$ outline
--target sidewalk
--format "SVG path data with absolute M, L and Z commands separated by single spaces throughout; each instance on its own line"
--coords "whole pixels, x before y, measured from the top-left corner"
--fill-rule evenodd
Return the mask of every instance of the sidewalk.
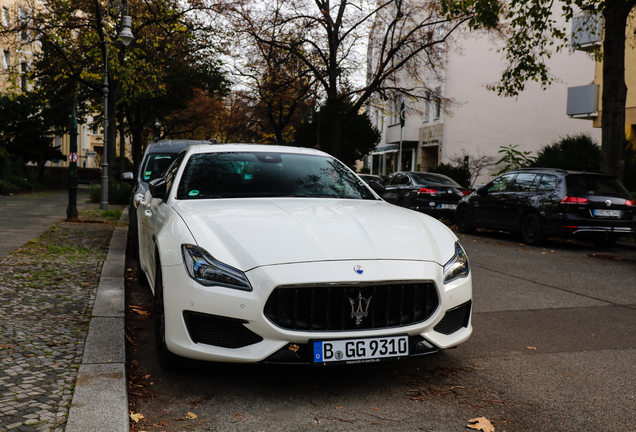
M 10 255 L 0 258 L 0 431 L 109 432 L 129 431 L 125 354 L 124 305 L 124 271 L 127 228 L 127 213 L 124 209 L 119 225 L 99 223 L 65 223 L 59 214 L 51 229 L 43 228 L 21 247 L 13 249 Z

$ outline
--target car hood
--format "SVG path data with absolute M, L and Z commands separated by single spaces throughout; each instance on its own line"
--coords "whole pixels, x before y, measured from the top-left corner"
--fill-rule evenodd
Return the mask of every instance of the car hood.
M 308 198 L 184 200 L 175 202 L 173 208 L 182 218 L 197 243 L 218 260 L 245 271 L 261 266 L 291 263 L 342 260 L 409 260 L 432 261 L 443 265 L 453 256 L 455 236 L 447 227 L 433 218 L 380 201 Z

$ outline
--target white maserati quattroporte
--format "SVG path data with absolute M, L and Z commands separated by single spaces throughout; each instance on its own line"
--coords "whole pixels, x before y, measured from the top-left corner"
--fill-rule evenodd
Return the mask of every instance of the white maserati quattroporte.
M 178 155 L 163 177 L 153 180 L 138 210 L 139 262 L 155 296 L 154 318 L 158 361 L 164 369 L 178 368 L 180 357 L 221 362 L 307 363 L 315 365 L 354 364 L 403 359 L 454 347 L 468 339 L 471 333 L 472 286 L 468 259 L 456 236 L 445 225 L 426 215 L 386 203 L 351 170 L 328 154 L 312 149 L 242 144 L 190 146 Z

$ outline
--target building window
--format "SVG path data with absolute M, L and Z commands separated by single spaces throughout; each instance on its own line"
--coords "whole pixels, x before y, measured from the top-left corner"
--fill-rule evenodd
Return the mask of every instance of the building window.
M 29 67 L 27 62 L 23 60 L 20 64 L 20 87 L 22 91 L 27 91 L 28 89 L 28 77 Z
M 437 87 L 435 90 L 435 118 L 436 120 L 440 118 L 441 114 L 441 87 Z
M 4 69 L 8 69 L 10 66 L 10 55 L 9 51 L 5 50 L 3 52 L 3 67 Z
M 430 118 L 431 97 L 431 92 L 427 90 L 425 98 L 424 114 L 423 121 L 425 122 L 429 122 Z
M 23 42 L 28 40 L 28 14 L 26 9 L 20 9 L 20 38 Z

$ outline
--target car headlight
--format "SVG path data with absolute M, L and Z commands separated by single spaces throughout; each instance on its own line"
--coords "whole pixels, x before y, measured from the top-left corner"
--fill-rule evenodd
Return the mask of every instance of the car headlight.
M 444 273 L 444 283 L 448 283 L 458 278 L 467 277 L 470 271 L 469 262 L 468 258 L 463 248 L 459 242 L 455 242 L 455 255 L 445 264 L 443 269 Z
M 208 286 L 220 286 L 247 291 L 252 291 L 252 288 L 245 274 L 241 271 L 216 260 L 206 251 L 199 247 L 192 245 L 185 244 L 181 246 L 184 265 L 189 276 L 201 285 Z

